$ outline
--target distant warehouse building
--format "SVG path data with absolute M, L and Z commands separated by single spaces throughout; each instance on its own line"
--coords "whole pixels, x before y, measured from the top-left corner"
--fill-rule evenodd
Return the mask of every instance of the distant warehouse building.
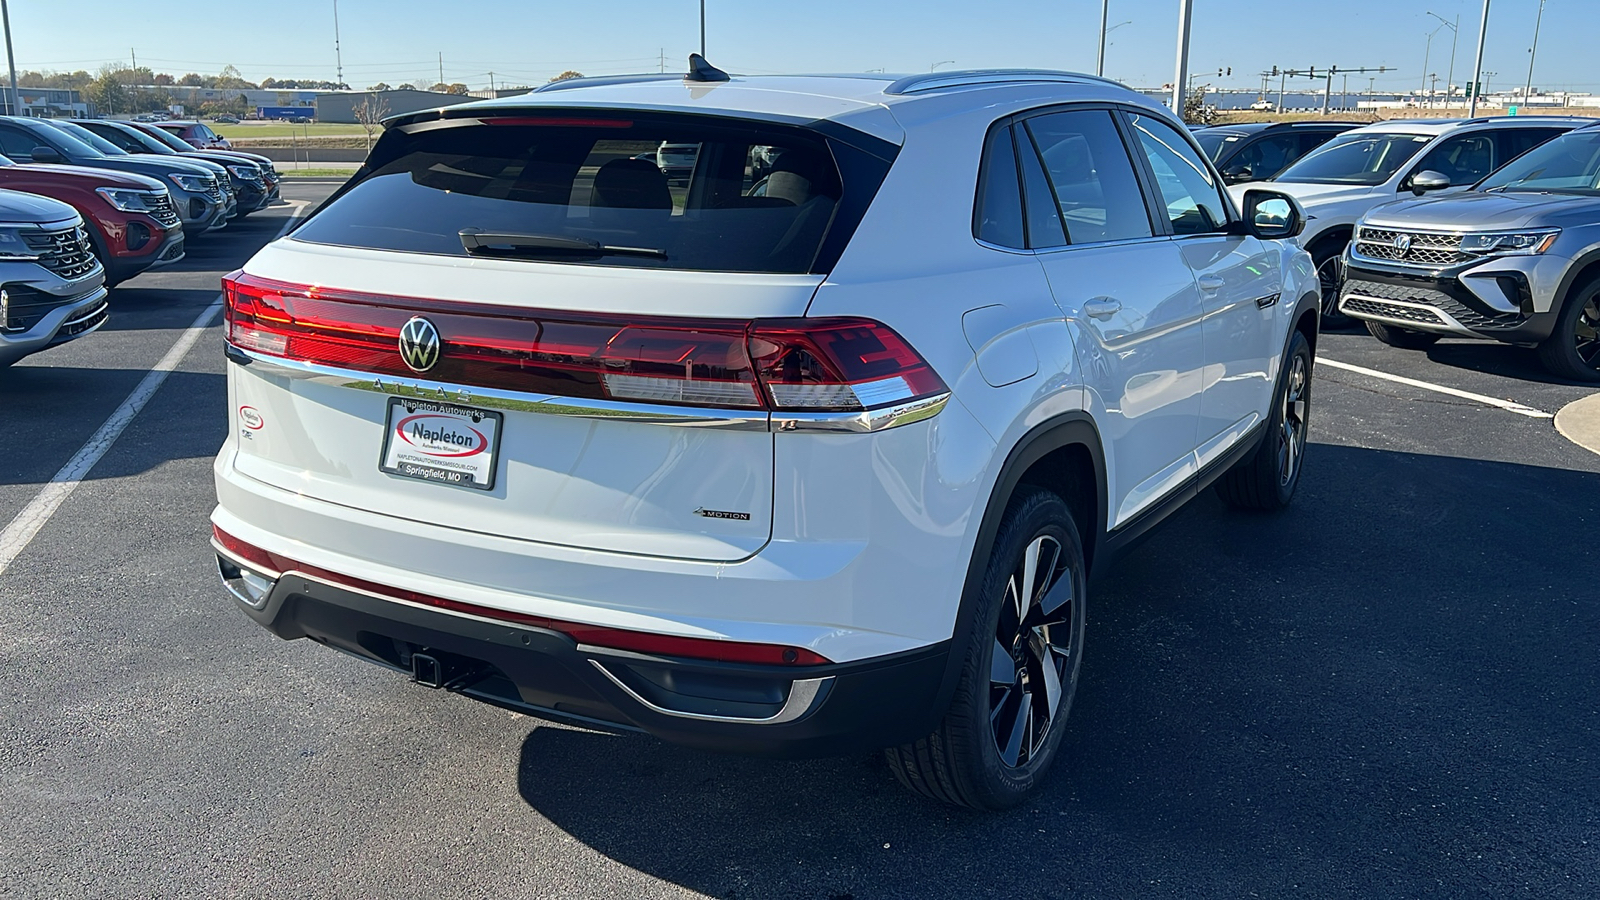
M 422 110 L 434 109 L 471 101 L 477 98 L 462 95 L 405 89 L 382 91 L 359 91 L 319 93 L 316 100 L 316 120 L 325 123 L 358 123 L 357 110 L 370 109 L 375 119 Z

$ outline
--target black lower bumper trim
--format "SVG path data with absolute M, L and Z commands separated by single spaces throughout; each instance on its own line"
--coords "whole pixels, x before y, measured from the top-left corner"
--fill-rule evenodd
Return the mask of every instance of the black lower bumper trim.
M 816 756 L 865 751 L 912 740 L 931 731 L 941 717 L 937 696 L 949 654 L 949 641 L 906 653 L 849 663 L 808 666 L 747 665 L 655 656 L 579 645 L 566 634 L 518 624 L 480 619 L 366 594 L 290 572 L 279 579 L 259 610 L 239 601 L 239 608 L 281 639 L 307 638 L 446 689 L 527 714 L 608 729 L 642 731 L 671 742 L 719 751 L 776 756 Z

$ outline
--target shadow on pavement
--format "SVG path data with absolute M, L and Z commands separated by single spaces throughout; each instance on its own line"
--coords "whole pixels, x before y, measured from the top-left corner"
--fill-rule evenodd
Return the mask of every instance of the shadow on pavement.
M 188 328 L 199 313 L 215 301 L 221 292 L 220 283 L 209 289 L 190 289 L 141 287 L 134 281 L 112 289 L 110 297 L 110 315 L 99 331 L 106 332 L 175 329 Z
M 876 757 L 794 762 L 721 757 L 660 744 L 654 740 L 538 727 L 525 739 L 517 782 L 525 802 L 580 842 L 628 867 L 713 896 L 797 898 L 1175 896 L 1593 896 L 1600 887 L 1600 715 L 1595 698 L 1600 686 L 1600 589 L 1595 588 L 1595 528 L 1600 522 L 1600 474 L 1317 444 L 1294 508 L 1278 516 L 1231 513 L 1208 492 L 1117 566 L 1091 601 L 1089 642 L 1078 701 L 1053 776 L 1035 802 L 1006 814 L 974 814 L 924 801 L 900 789 Z
M 1537 383 L 1568 386 L 1593 386 L 1557 377 L 1544 368 L 1534 349 L 1492 342 L 1458 341 L 1437 344 L 1426 352 L 1428 359 L 1438 364 Z

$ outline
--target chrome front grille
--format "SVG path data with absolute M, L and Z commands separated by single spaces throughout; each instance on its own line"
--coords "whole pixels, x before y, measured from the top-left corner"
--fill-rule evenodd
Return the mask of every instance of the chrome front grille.
M 1370 260 L 1429 269 L 1444 268 L 1472 261 L 1475 257 L 1460 250 L 1461 235 L 1376 228 L 1360 226 L 1351 251 L 1353 256 Z
M 71 280 L 91 274 L 98 266 L 87 231 L 80 225 L 71 228 L 36 232 L 24 232 L 24 239 L 32 249 L 40 254 L 39 263 L 64 280 Z
M 153 196 L 147 199 L 146 203 L 150 210 L 150 214 L 161 226 L 169 228 L 179 223 L 180 217 L 168 193 L 162 192 L 157 196 Z

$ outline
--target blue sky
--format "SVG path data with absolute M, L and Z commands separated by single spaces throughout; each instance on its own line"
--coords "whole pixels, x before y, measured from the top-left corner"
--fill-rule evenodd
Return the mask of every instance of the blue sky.
M 950 59 L 945 68 L 1027 66 L 1093 71 L 1100 0 L 925 0 L 921 3 L 825 0 L 779 3 L 708 0 L 708 56 L 720 66 L 740 72 L 863 71 L 916 72 Z M 693 0 L 613 0 L 609 2 L 423 3 L 416 0 L 339 0 L 345 80 L 353 86 L 437 78 L 441 51 L 446 81 L 485 87 L 493 70 L 497 82 L 538 83 L 569 67 L 590 74 L 652 70 L 662 49 L 674 70 L 698 44 L 698 4 Z M 90 68 L 137 51 L 139 62 L 160 71 L 214 73 L 231 63 L 253 81 L 267 76 L 333 79 L 334 69 L 332 0 L 285 0 L 247 7 L 262 18 L 250 24 L 239 5 L 209 0 L 165 0 L 153 5 L 114 0 L 74 0 L 67 18 L 60 0 L 13 0 L 10 5 L 18 68 L 62 70 Z M 1445 80 L 1452 33 L 1426 14 L 1430 10 L 1460 24 L 1455 83 L 1467 81 L 1477 36 L 1481 0 L 1195 0 L 1192 72 L 1232 66 L 1233 78 L 1206 79 L 1222 87 L 1259 88 L 1258 72 L 1271 67 L 1390 66 L 1399 71 L 1377 78 L 1378 89 L 1404 90 L 1422 83 L 1425 35 L 1439 26 L 1427 68 Z M 1159 85 L 1172 79 L 1178 0 L 1111 0 L 1111 24 L 1129 21 L 1111 34 L 1106 74 L 1137 86 Z M 1600 35 L 1600 0 L 1548 0 L 1540 37 L 1535 86 L 1600 92 L 1600 70 L 1586 61 Z M 1538 0 L 1493 0 L 1485 59 L 1491 88 L 1523 84 Z M 1365 88 L 1365 77 L 1351 76 L 1350 89 Z

